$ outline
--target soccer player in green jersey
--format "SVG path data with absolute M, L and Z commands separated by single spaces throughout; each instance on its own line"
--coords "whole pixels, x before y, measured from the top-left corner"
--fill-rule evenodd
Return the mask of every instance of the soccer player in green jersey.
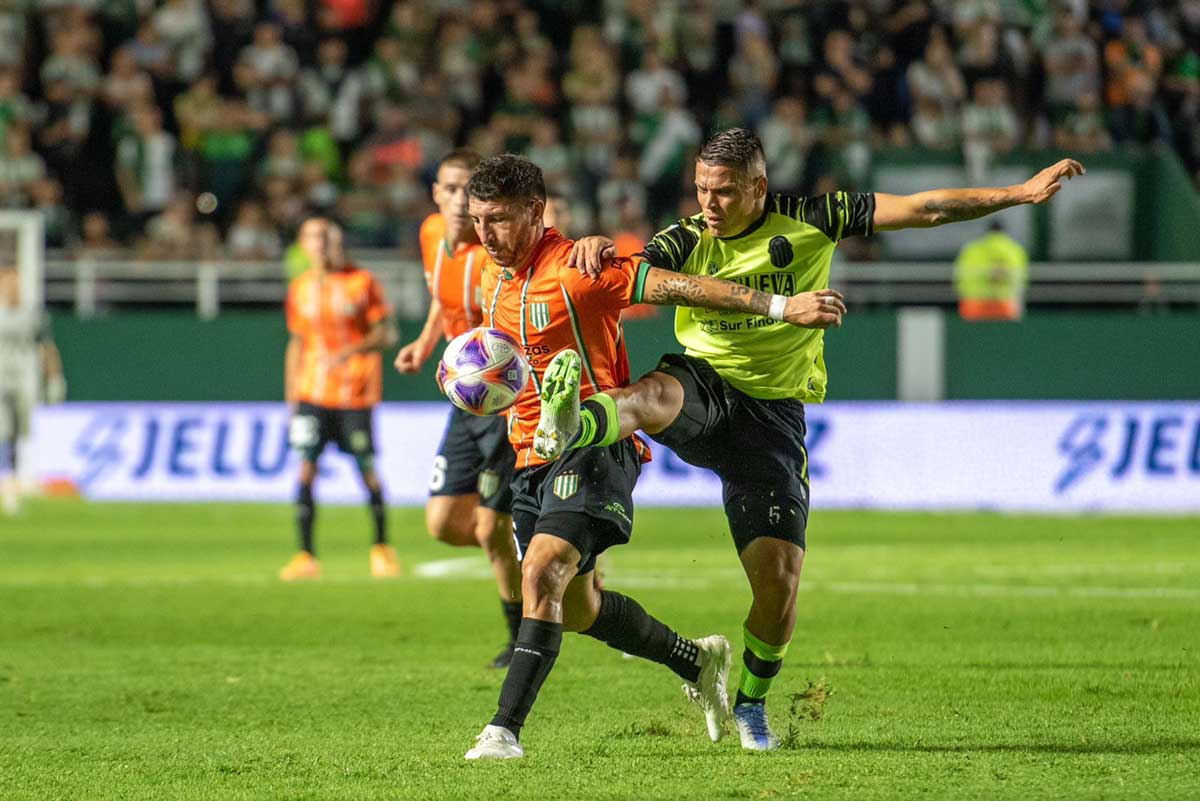
M 641 255 L 653 266 L 691 275 L 710 275 L 774 295 L 768 319 L 683 307 L 688 288 L 663 283 L 650 303 L 678 303 L 674 330 L 686 353 L 663 355 L 657 369 L 630 386 L 591 396 L 581 404 L 544 399 L 535 450 L 548 460 L 570 448 L 608 445 L 641 429 L 691 464 L 713 470 L 722 481 L 724 506 L 734 541 L 754 599 L 744 625 L 743 671 L 733 714 L 744 749 L 767 750 L 778 746 L 765 714 L 765 698 L 787 652 L 796 620 L 796 595 L 804 555 L 809 491 L 804 404 L 821 402 L 827 393 L 822 328 L 796 328 L 777 323 L 784 296 L 827 288 L 833 248 L 842 238 L 975 219 L 1015 205 L 1046 202 L 1084 168 L 1076 160 L 1062 160 L 1022 184 L 1003 188 L 934 190 L 907 196 L 839 192 L 809 198 L 769 193 L 763 147 L 755 134 L 743 128 L 717 133 L 705 143 L 697 159 L 695 184 L 701 213 L 679 221 L 655 236 Z M 841 299 L 832 295 L 821 298 L 832 322 L 840 323 Z

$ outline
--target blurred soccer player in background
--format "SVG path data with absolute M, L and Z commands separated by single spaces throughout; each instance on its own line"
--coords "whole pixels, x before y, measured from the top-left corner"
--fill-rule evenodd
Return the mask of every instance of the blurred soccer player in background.
M 551 192 L 547 198 L 543 221 L 546 228 L 554 228 L 565 236 L 569 236 L 573 223 L 573 215 L 568 198 L 560 194 Z
M 730 644 L 720 635 L 692 641 L 677 634 L 625 595 L 596 587 L 593 574 L 596 558 L 608 548 L 629 542 L 632 531 L 633 488 L 649 450 L 636 436 L 604 447 L 575 450 L 565 458 L 548 464 L 534 453 L 533 445 L 545 421 L 538 420 L 539 396 L 566 394 L 577 408 L 581 391 L 587 395 L 629 383 L 629 367 L 620 325 L 621 309 L 643 300 L 666 304 L 687 303 L 713 309 L 767 315 L 771 296 L 737 284 L 654 269 L 643 262 L 621 258 L 593 279 L 574 267 L 574 243 L 543 223 L 546 195 L 541 169 L 526 158 L 505 154 L 480 163 L 468 183 L 470 217 L 491 261 L 483 275 L 485 323 L 518 338 L 531 365 L 531 380 L 509 412 L 509 436 L 516 453 L 517 470 L 513 484 L 514 531 L 522 564 L 523 614 L 513 657 L 500 694 L 497 712 L 465 756 L 469 759 L 523 757 L 519 736 L 527 716 L 558 655 L 564 629 L 587 634 L 623 652 L 663 664 L 685 680 L 687 694 L 703 708 L 711 739 L 719 739 L 728 708 L 726 677 L 730 660 Z M 777 315 L 797 324 L 836 324 L 841 314 L 817 311 L 836 293 L 827 291 L 788 299 Z
M 550 402 L 542 417 L 563 422 L 556 437 L 539 440 L 539 456 L 551 459 L 570 447 L 609 446 L 641 429 L 692 465 L 711 469 L 721 478 L 727 520 L 754 598 L 744 626 L 743 672 L 733 712 L 744 749 L 769 750 L 778 746 L 765 712 L 765 698 L 788 650 L 796 620 L 796 601 L 810 503 L 804 403 L 821 403 L 827 391 L 822 332 L 680 307 L 676 313 L 676 334 L 686 353 L 663 355 L 657 369 L 633 384 L 585 399 L 579 414 Z M 1083 173 L 1080 163 L 1065 159 L 1018 186 L 987 189 L 934 190 L 908 196 L 838 192 L 815 197 L 796 197 L 768 192 L 765 158 L 759 137 L 745 129 L 730 129 L 711 137 L 697 156 L 695 183 L 701 213 L 678 221 L 654 237 L 642 254 L 653 266 L 681 274 L 714 276 L 781 296 L 827 287 L 834 246 L 843 238 L 887 230 L 929 227 L 977 218 L 1018 204 L 1047 202 L 1071 178 Z
M 287 581 L 319 578 L 321 569 L 315 555 L 313 530 L 315 517 L 314 484 L 317 474 L 317 462 L 325 446 L 331 442 L 354 459 L 369 496 L 369 507 L 374 527 L 374 544 L 370 551 L 370 572 L 377 578 L 395 577 L 401 571 L 394 549 L 387 543 L 386 510 L 383 492 L 374 464 L 373 408 L 382 398 L 382 351 L 394 346 L 397 334 L 382 288 L 373 275 L 345 260 L 341 228 L 327 219 L 316 217 L 302 223 L 297 237 L 311 267 L 290 283 L 286 304 L 289 337 L 285 367 L 285 398 L 293 411 L 288 440 L 302 457 L 296 506 L 300 550 L 280 572 L 280 578 Z
M 0 271 L 0 512 L 11 516 L 21 510 L 21 490 L 19 452 L 22 440 L 28 433 L 34 404 L 40 399 L 48 403 L 58 403 L 65 399 L 66 387 L 59 353 L 50 333 L 48 317 L 40 311 L 21 307 L 20 276 L 16 269 L 4 266 Z
M 490 663 L 491 668 L 505 668 L 509 664 L 521 617 L 520 575 L 511 530 L 511 482 L 514 466 L 514 454 L 508 442 L 505 420 L 500 414 L 482 418 L 453 407 L 435 459 L 426 508 L 426 524 L 431 537 L 454 546 L 482 547 L 492 566 L 508 631 L 507 645 Z M 448 154 L 440 161 L 432 194 L 439 211 L 426 218 L 421 227 L 420 241 L 426 281 L 432 297 L 426 322 L 418 338 L 401 348 L 393 364 L 401 374 L 416 375 L 441 341 L 449 340 L 481 324 L 480 275 L 488 256 L 479 243 L 467 211 L 466 181 L 481 158 L 471 150 L 459 149 Z

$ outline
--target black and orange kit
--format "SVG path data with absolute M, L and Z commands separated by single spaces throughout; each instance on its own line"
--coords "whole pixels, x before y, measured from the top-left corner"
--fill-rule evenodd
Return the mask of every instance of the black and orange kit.
M 629 259 L 618 259 L 597 278 L 583 277 L 566 262 L 574 243 L 550 228 L 520 270 L 510 271 L 489 263 L 482 276 L 485 322 L 517 338 L 530 362 L 532 379 L 508 413 L 509 438 L 515 452 L 517 472 L 513 481 L 513 514 L 516 539 L 522 555 L 535 533 L 551 534 L 570 542 L 580 553 L 579 573 L 592 570 L 597 556 L 606 549 L 629 541 L 632 531 L 633 504 L 632 493 L 642 463 L 650 459 L 649 447 L 636 436 L 610 446 L 574 449 L 549 465 L 537 457 L 531 446 L 540 412 L 541 377 L 554 356 L 565 349 L 576 349 L 582 360 L 581 398 L 630 383 L 629 366 L 620 323 L 621 310 L 639 301 L 648 265 Z

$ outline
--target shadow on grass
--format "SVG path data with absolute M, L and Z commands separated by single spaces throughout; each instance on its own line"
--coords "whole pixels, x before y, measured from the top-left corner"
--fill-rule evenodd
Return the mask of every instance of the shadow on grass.
M 861 751 L 874 752 L 929 753 L 1005 753 L 1103 755 L 1123 755 L 1175 754 L 1190 752 L 1200 752 L 1200 739 L 1165 739 L 1152 741 L 1122 743 L 1106 742 L 1092 742 L 1055 744 L 1045 743 L 999 743 L 974 745 L 960 744 L 869 742 L 822 743 L 799 743 L 796 750 L 851 752 Z

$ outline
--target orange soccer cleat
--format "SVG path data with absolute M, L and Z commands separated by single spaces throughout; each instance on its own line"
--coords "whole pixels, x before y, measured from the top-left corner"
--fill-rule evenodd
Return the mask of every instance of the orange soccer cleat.
M 385 544 L 375 544 L 370 551 L 370 568 L 372 576 L 380 579 L 398 577 L 401 573 L 401 567 L 394 548 Z
M 279 572 L 279 578 L 283 581 L 293 581 L 314 580 L 320 578 L 321 571 L 320 564 L 309 551 L 299 551 Z

